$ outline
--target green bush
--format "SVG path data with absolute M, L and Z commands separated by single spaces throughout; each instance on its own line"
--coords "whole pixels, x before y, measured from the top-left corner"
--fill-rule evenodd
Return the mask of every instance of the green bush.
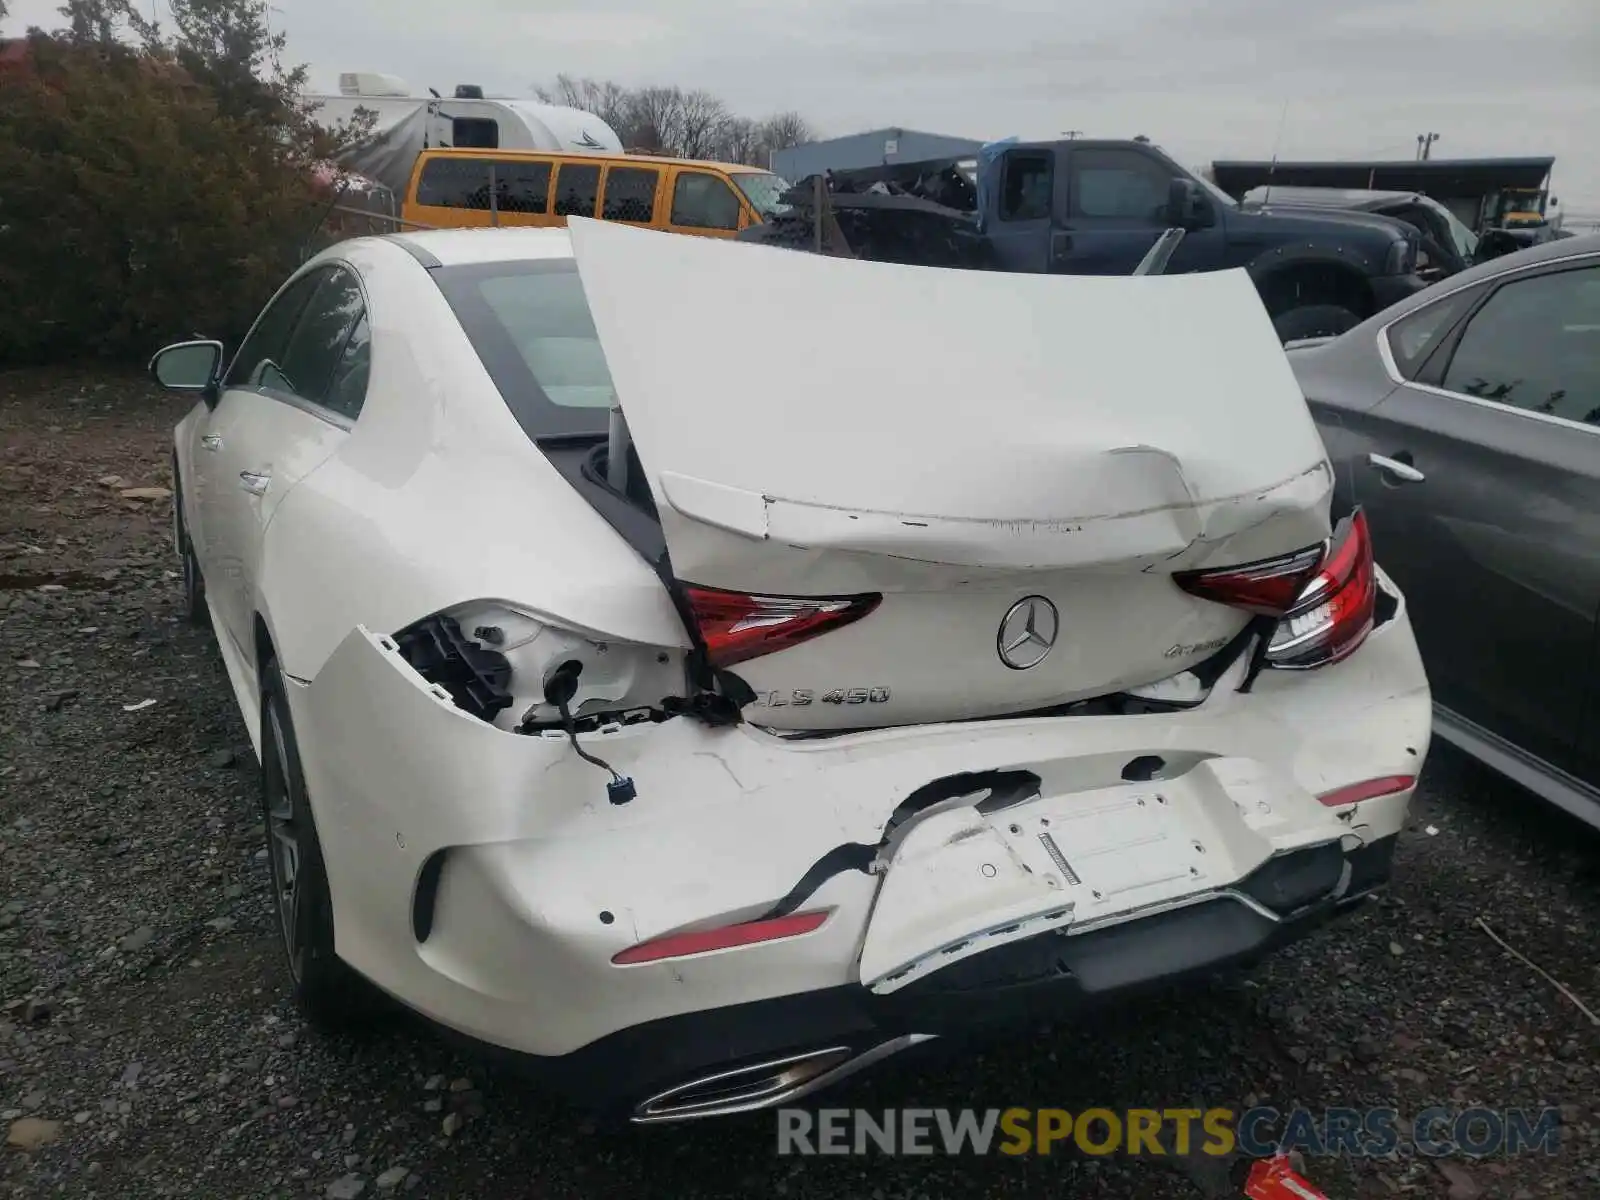
M 311 177 L 310 166 L 331 153 L 331 141 L 307 122 L 295 100 L 299 79 L 257 78 L 263 23 L 253 47 L 240 43 L 237 24 L 218 32 L 216 20 L 261 18 L 265 7 L 252 0 L 218 0 L 174 5 L 181 41 L 168 44 L 149 26 L 136 26 L 137 44 L 118 40 L 111 19 L 127 15 L 116 2 L 100 8 L 81 0 L 63 10 L 73 28 L 53 36 L 32 31 L 25 60 L 0 67 L 0 297 L 0 366 L 91 358 L 143 360 L 162 343 L 198 332 L 236 344 L 267 297 L 297 263 L 330 197 Z M 183 14 L 200 23 L 198 34 L 183 29 Z

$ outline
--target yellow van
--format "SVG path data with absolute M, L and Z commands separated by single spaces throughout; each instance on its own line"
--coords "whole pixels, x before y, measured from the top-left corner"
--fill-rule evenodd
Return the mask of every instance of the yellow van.
M 415 225 L 437 227 L 564 226 L 568 216 L 594 217 L 680 233 L 727 238 L 771 215 L 789 184 L 771 172 L 743 165 L 634 155 L 597 155 L 534 151 L 435 149 L 419 153 L 403 202 L 402 219 Z

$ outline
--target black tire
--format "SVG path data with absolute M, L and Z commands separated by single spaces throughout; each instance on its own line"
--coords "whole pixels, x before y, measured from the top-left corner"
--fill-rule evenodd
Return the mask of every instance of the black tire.
M 188 534 L 184 513 L 181 478 L 174 459 L 173 472 L 174 486 L 172 502 L 173 506 L 173 531 L 174 549 L 180 560 L 182 599 L 185 618 L 191 626 L 203 627 L 210 621 L 205 596 L 204 580 Z
M 306 791 L 283 683 L 275 662 L 268 658 L 261 666 L 262 821 L 265 827 L 274 911 L 297 1003 L 311 1024 L 330 1031 L 341 1031 L 370 1020 L 381 1008 L 376 990 L 336 956 L 333 918 L 326 869 Z
M 1289 309 L 1274 317 L 1273 322 L 1281 342 L 1308 338 L 1339 335 L 1360 324 L 1362 318 L 1353 311 L 1338 305 L 1318 304 Z

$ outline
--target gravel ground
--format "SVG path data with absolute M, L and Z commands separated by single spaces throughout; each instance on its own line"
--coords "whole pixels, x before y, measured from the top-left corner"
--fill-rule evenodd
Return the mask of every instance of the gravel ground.
M 0 1131 L 46 1144 L 0 1152 L 0 1192 L 18 1196 L 433 1196 L 920 1197 L 1085 1195 L 1173 1200 L 1240 1193 L 1195 1169 L 1121 1157 L 779 1159 L 771 1116 L 638 1134 L 603 1131 L 401 1017 L 352 1042 L 328 1042 L 305 1028 L 287 999 L 270 913 L 253 759 L 209 636 L 180 622 L 165 498 L 124 499 L 124 489 L 168 487 L 169 431 L 184 406 L 127 376 L 0 374 Z M 1430 761 L 1390 896 L 1251 976 L 1073 1025 L 1028 1031 L 973 1058 L 900 1063 L 830 1097 L 829 1105 L 1130 1106 L 1273 1104 L 1282 1107 L 1562 1106 L 1562 1145 L 1556 1156 L 1434 1162 L 1311 1160 L 1306 1173 L 1334 1197 L 1600 1197 L 1600 1032 L 1556 988 L 1491 942 L 1475 917 L 1590 1003 L 1599 1006 L 1600 846 L 1584 831 L 1440 747 Z

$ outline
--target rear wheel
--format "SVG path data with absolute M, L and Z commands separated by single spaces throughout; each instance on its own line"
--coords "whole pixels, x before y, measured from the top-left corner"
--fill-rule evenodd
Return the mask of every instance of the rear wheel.
M 262 662 L 261 748 L 262 768 L 262 815 L 265 828 L 275 914 L 291 977 L 295 999 L 311 1023 L 329 1029 L 345 1029 L 375 1013 L 377 997 L 370 985 L 337 957 L 334 948 L 334 926 L 326 869 L 306 792 L 282 678 L 271 658 Z

